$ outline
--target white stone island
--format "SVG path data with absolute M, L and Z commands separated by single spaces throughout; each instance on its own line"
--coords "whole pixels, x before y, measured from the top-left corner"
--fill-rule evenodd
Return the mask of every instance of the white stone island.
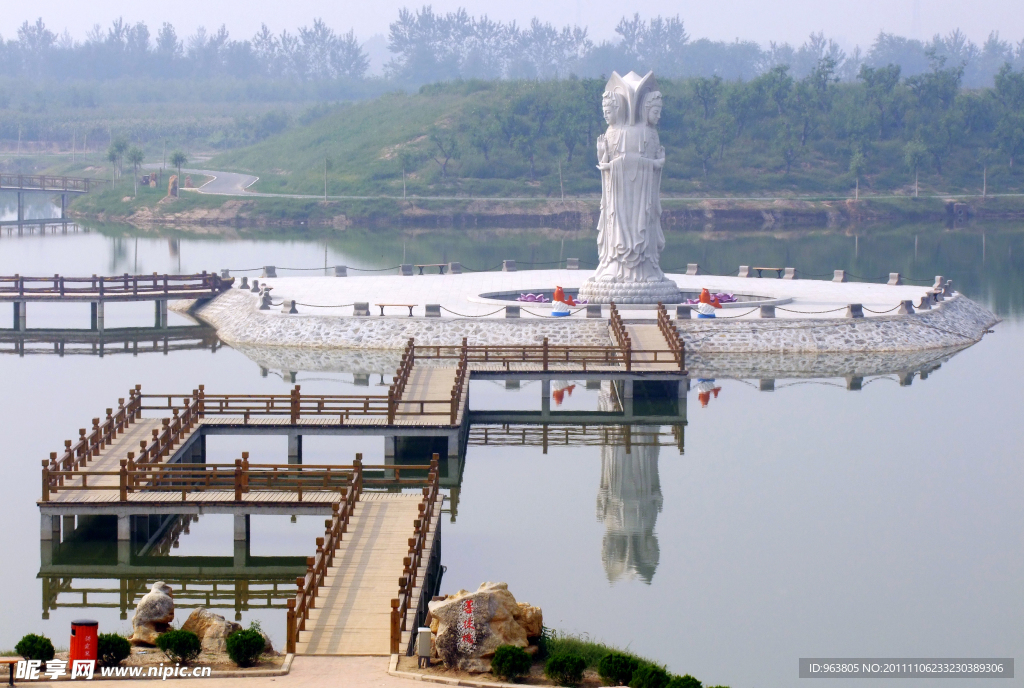
M 540 270 L 532 271 L 404 276 L 256 278 L 270 289 L 272 308 L 260 311 L 261 295 L 236 287 L 206 304 L 177 303 L 217 329 L 218 336 L 229 345 L 313 349 L 397 350 L 413 337 L 420 344 L 458 345 L 465 336 L 471 344 L 539 344 L 546 336 L 551 344 L 612 345 L 608 328 L 609 306 L 601 306 L 601 318 L 589 317 L 585 306 L 576 307 L 568 317 L 551 318 L 549 305 L 494 299 L 495 294 L 511 295 L 552 291 L 557 285 L 575 294 L 594 273 L 583 270 Z M 725 304 L 714 319 L 675 319 L 689 354 L 905 352 L 964 347 L 978 341 L 999 319 L 983 306 L 955 292 L 927 310 L 899 315 L 900 305 L 909 300 L 915 307 L 932 298 L 932 286 L 889 285 L 794 279 L 750 278 L 671 274 L 685 298 L 706 289 L 752 300 Z M 654 305 L 622 305 L 619 309 L 623 319 L 655 321 Z M 864 317 L 846 318 L 849 304 L 860 304 Z M 355 315 L 354 303 L 368 304 L 370 315 Z M 281 302 L 294 300 L 296 313 L 282 312 Z M 774 317 L 762 317 L 762 304 L 773 304 Z M 426 317 L 426 305 L 434 304 L 441 317 Z M 519 306 L 519 317 L 509 318 L 506 306 Z M 378 304 L 404 304 L 386 308 L 382 318 Z M 405 304 L 414 305 L 410 318 Z

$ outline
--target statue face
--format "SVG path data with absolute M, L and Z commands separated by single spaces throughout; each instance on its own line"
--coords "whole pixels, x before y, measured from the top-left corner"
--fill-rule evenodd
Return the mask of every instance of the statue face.
M 660 101 L 649 109 L 648 114 L 648 121 L 652 126 L 656 126 L 660 120 L 662 109 Z
M 615 104 L 613 96 L 607 93 L 603 96 L 602 103 L 602 112 L 605 120 L 609 125 L 613 124 L 615 117 Z

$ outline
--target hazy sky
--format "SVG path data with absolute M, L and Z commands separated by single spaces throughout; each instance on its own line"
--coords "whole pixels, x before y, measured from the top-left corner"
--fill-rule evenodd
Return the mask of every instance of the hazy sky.
M 1003 38 L 1015 41 L 1024 40 L 1024 17 L 1020 0 L 847 0 L 840 2 L 821 0 L 725 0 L 687 4 L 655 0 L 636 0 L 624 3 L 607 0 L 521 0 L 515 2 L 441 0 L 433 3 L 434 11 L 449 11 L 463 5 L 472 14 L 489 14 L 493 19 L 527 21 L 535 15 L 559 25 L 578 22 L 587 25 L 595 39 L 613 38 L 615 24 L 622 15 L 637 12 L 644 16 L 681 14 L 691 36 L 725 40 L 752 39 L 764 44 L 771 40 L 801 43 L 811 31 L 823 31 L 848 48 L 858 44 L 865 48 L 880 30 L 923 38 L 959 27 L 980 44 L 991 30 L 998 30 Z M 365 3 L 328 3 L 321 0 L 290 0 L 286 2 L 252 2 L 248 0 L 220 0 L 203 4 L 109 0 L 73 1 L 59 0 L 30 7 L 7 0 L 7 10 L 0 14 L 0 35 L 12 39 L 22 21 L 42 15 L 48 26 L 59 32 L 65 29 L 80 40 L 94 23 L 106 24 L 119 15 L 132 22 L 143 20 L 153 29 L 168 20 L 182 36 L 192 33 L 199 24 L 211 29 L 225 23 L 233 38 L 249 38 L 264 21 L 275 32 L 306 24 L 318 16 L 338 31 L 353 28 L 363 41 L 374 34 L 384 33 L 401 6 L 419 6 L 403 0 L 377 0 Z

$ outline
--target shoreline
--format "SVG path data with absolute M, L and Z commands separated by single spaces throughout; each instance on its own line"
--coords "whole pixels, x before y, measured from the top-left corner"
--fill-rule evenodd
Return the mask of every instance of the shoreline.
M 349 227 L 429 229 L 473 228 L 590 230 L 597 226 L 599 198 L 562 200 L 546 198 L 499 199 L 433 199 L 429 198 L 323 199 L 253 196 L 227 196 L 189 192 L 174 200 L 126 196 L 101 202 L 86 197 L 72 205 L 68 217 L 85 221 L 126 223 L 142 229 L 170 226 L 286 227 L 313 227 L 343 230 Z M 965 226 L 972 221 L 1011 221 L 1024 219 L 1024 196 L 961 197 L 953 196 L 917 197 L 889 197 L 854 199 L 737 199 L 663 198 L 662 226 L 667 230 L 686 231 L 742 230 L 750 231 L 813 230 L 896 222 L 937 222 L 949 227 Z

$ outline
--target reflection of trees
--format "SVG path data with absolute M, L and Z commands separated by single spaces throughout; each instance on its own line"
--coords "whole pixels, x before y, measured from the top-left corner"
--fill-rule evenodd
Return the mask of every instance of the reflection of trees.
M 657 515 L 661 511 L 663 500 L 660 488 L 658 462 L 660 447 L 652 446 L 604 446 L 601 451 L 602 461 L 601 481 L 597 499 L 597 518 L 603 522 L 606 530 L 602 545 L 602 558 L 609 581 L 614 582 L 623 578 L 639 578 L 649 584 L 653 578 L 660 558 L 660 550 L 655 529 Z M 605 382 L 599 400 L 599 409 L 610 410 L 617 406 Z M 638 432 L 656 432 L 658 427 L 635 427 Z

